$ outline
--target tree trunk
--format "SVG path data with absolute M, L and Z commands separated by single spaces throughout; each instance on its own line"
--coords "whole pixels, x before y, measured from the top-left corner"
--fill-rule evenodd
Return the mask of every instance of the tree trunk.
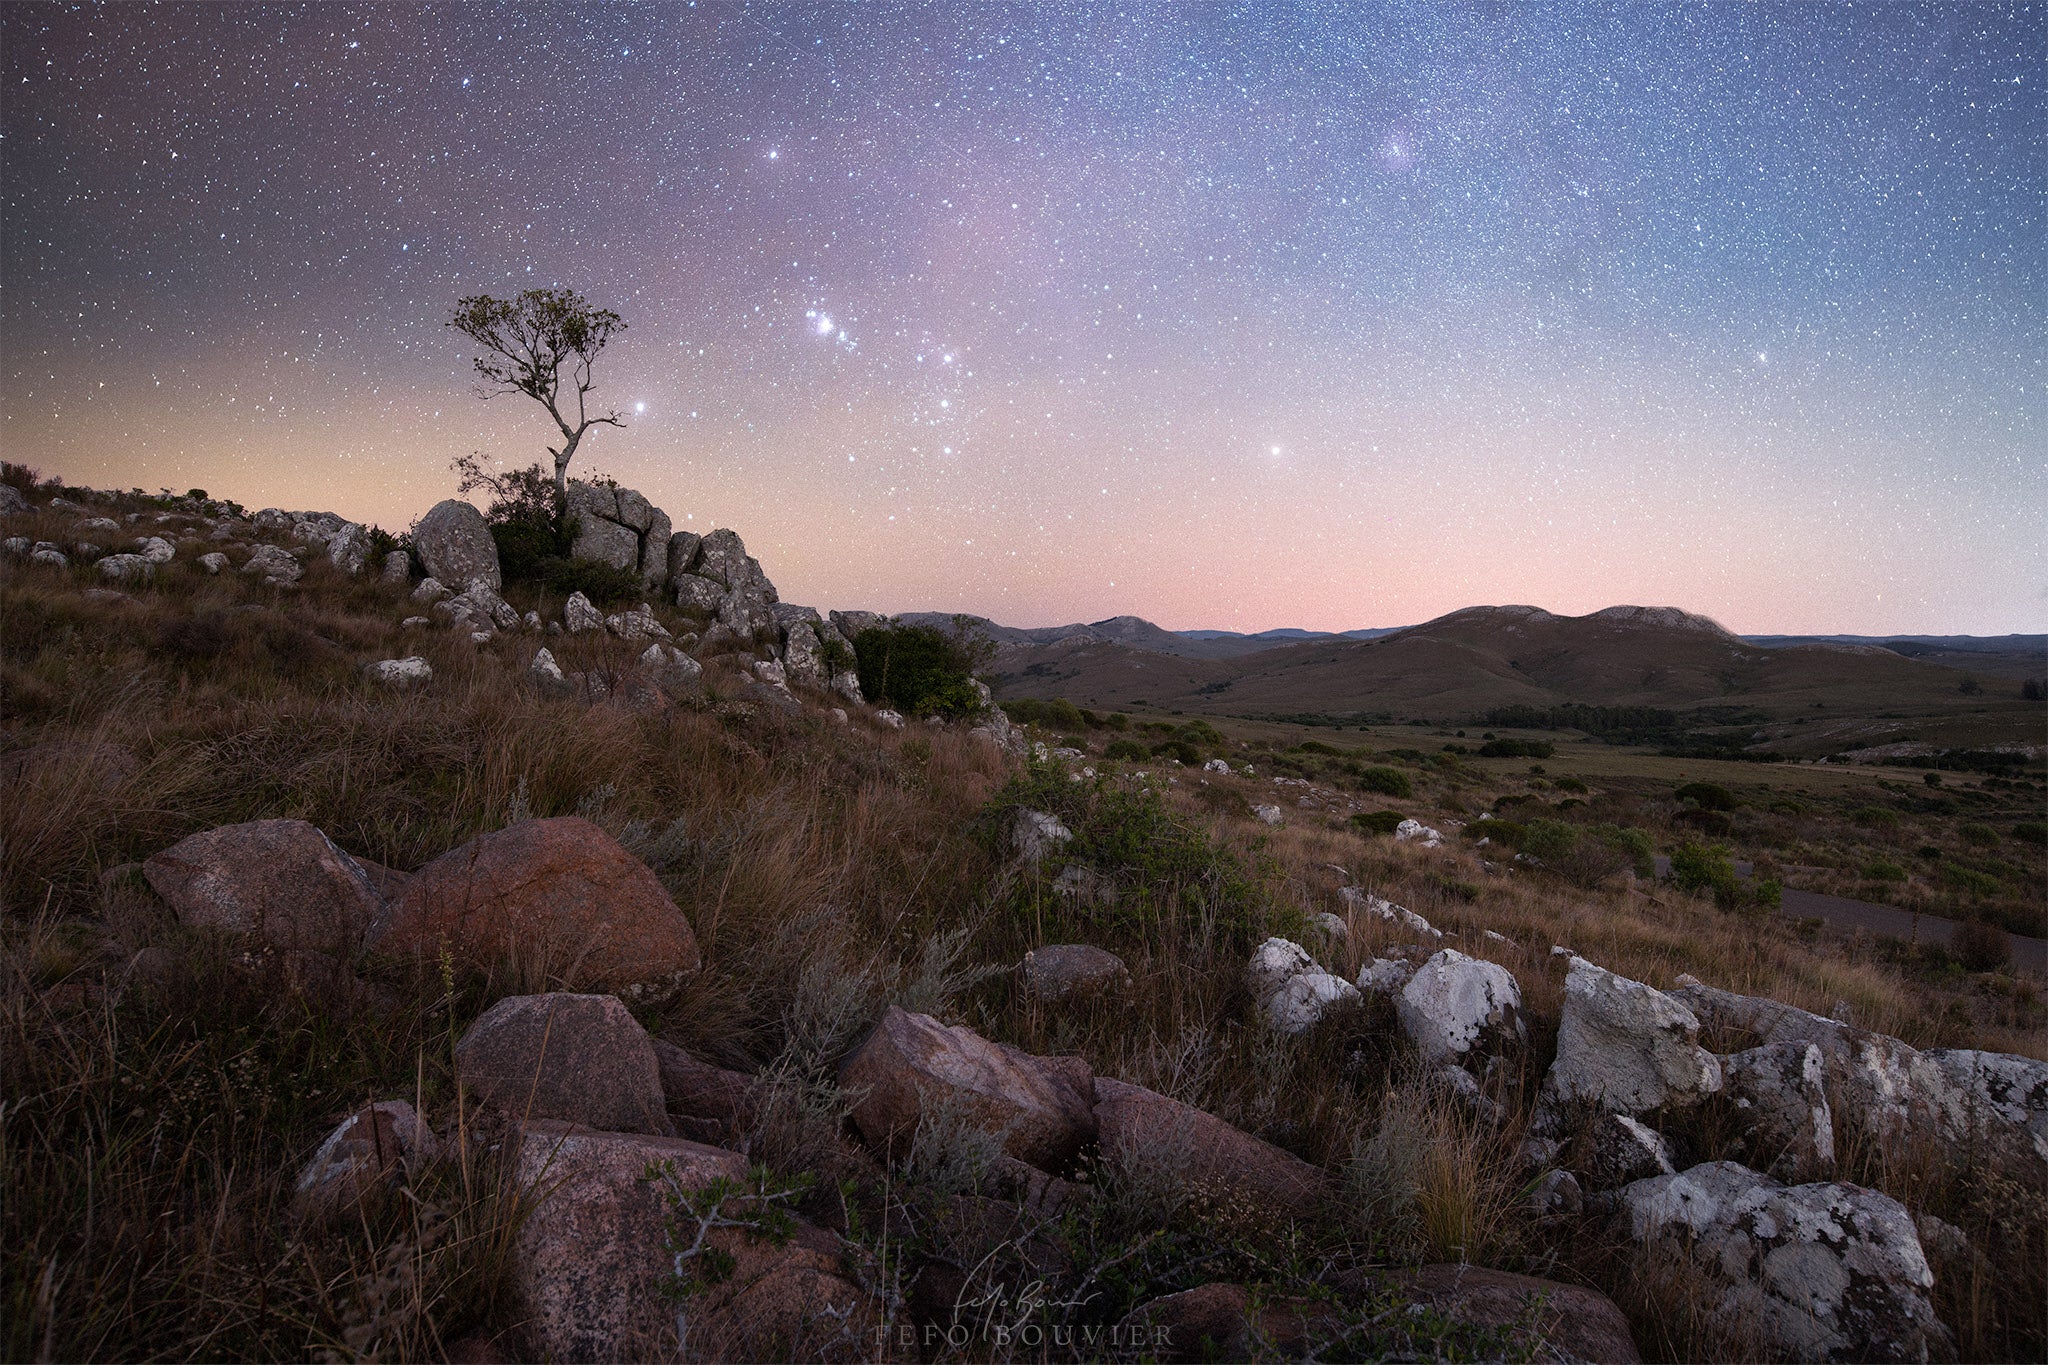
M 555 483 L 557 494 L 557 515 L 566 515 L 568 508 L 566 485 L 566 472 L 582 433 L 578 431 L 571 433 L 565 432 L 565 441 L 559 452 L 554 452 Z

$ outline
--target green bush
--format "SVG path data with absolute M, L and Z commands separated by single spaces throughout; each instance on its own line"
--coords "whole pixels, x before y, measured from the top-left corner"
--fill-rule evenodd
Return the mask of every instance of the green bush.
M 1733 793 L 1727 788 L 1716 783 L 1694 782 L 1679 787 L 1674 794 L 1676 799 L 1702 810 L 1715 811 L 1734 811 L 1738 803 Z
M 1604 844 L 1625 856 L 1636 875 L 1646 878 L 1654 875 L 1654 842 L 1646 831 L 1636 828 L 1611 825 L 1597 826 L 1593 832 Z
M 1468 827 L 1468 833 L 1475 837 L 1483 837 L 1512 849 L 1518 850 L 1527 831 L 1524 824 L 1509 820 L 1496 819 L 1474 823 Z
M 1388 835 L 1393 833 L 1405 817 L 1400 812 L 1394 811 L 1382 810 L 1378 811 L 1355 814 L 1350 818 L 1350 825 L 1361 832 L 1375 834 Z
M 1863 876 L 1869 880 L 1883 882 L 1904 882 L 1908 875 L 1907 870 L 1899 864 L 1883 859 L 1876 859 L 1867 864 L 1863 870 Z
M 1718 844 L 1708 845 L 1687 841 L 1676 848 L 1671 856 L 1671 880 L 1681 891 L 1711 893 L 1718 905 L 1725 909 L 1739 908 L 1744 898 L 1726 847 Z
M 1054 730 L 1073 731 L 1085 728 L 1088 724 L 1086 715 L 1070 701 L 1063 699 L 1020 699 L 1002 702 L 1002 708 L 1012 721 L 1022 724 L 1031 724 Z
M 1153 757 L 1174 760 L 1188 766 L 1198 766 L 1203 760 L 1202 752 L 1192 744 L 1182 739 L 1171 739 L 1155 746 L 1151 751 Z
M 965 717 L 981 710 L 980 696 L 973 685 L 970 656 L 959 639 L 931 626 L 898 625 L 871 627 L 860 632 L 853 641 L 862 693 L 872 701 L 884 701 L 900 711 L 917 716 Z
M 1141 762 L 1146 760 L 1151 756 L 1145 746 L 1137 741 L 1127 738 L 1120 738 L 1110 742 L 1104 752 L 1104 758 L 1112 761 Z
M 1978 822 L 1965 822 L 1958 827 L 1958 834 L 1965 842 L 1984 847 L 1994 846 L 2001 840 L 1998 832 L 1989 825 Z
M 1557 789 L 1580 795 L 1584 795 L 1590 792 L 1586 782 L 1571 776 L 1562 776 L 1552 780 L 1553 784 Z
M 1547 741 L 1512 739 L 1495 739 L 1482 744 L 1477 752 L 1482 757 L 1529 758 L 1545 759 L 1554 756 L 1555 745 Z
M 1573 853 L 1579 841 L 1578 827 L 1554 820 L 1538 819 L 1527 823 L 1520 845 L 1521 851 L 1548 863 L 1563 861 Z
M 618 569 L 602 562 L 561 557 L 541 561 L 539 580 L 546 588 L 565 597 L 580 591 L 596 605 L 638 601 L 648 595 L 645 584 L 636 572 Z
M 1897 813 L 1886 808 L 1874 806 L 1864 806 L 1851 811 L 1851 820 L 1877 830 L 1896 830 L 1901 822 Z
M 1411 798 L 1413 794 L 1412 782 L 1407 774 L 1396 768 L 1385 766 L 1368 766 L 1359 771 L 1356 778 L 1357 785 L 1362 790 L 1401 799 Z
M 2037 845 L 2048 844 L 2048 821 L 2017 821 L 2012 828 L 2012 837 L 2016 840 Z
M 1946 862 L 1941 866 L 1940 873 L 1943 881 L 1952 888 L 1975 896 L 1992 896 L 2000 893 L 2003 884 L 1995 876 L 1952 862 Z

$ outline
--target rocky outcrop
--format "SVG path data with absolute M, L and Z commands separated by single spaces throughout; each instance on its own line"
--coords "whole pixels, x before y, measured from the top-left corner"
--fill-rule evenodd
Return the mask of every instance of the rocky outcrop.
M 1506 968 L 1447 948 L 1430 957 L 1410 978 L 1395 1001 L 1400 1026 L 1428 1063 L 1461 1063 L 1474 1056 L 1484 1055 L 1526 1035 L 1521 1017 L 1522 999 L 1516 980 Z
M 359 575 L 367 563 L 371 548 L 370 533 L 366 527 L 357 522 L 346 522 L 329 536 L 326 542 L 327 559 L 334 567 L 351 576 Z
M 292 553 L 278 545 L 258 545 L 239 570 L 242 574 L 259 579 L 266 586 L 285 588 L 293 586 L 303 577 L 304 567 Z
M 381 900 L 359 865 L 315 827 L 303 821 L 277 819 L 227 826 L 195 834 L 144 861 L 142 871 L 149 884 L 187 926 L 253 936 L 277 950 L 343 956 L 353 951 L 380 908 Z
M 1338 889 L 1339 898 L 1349 911 L 1364 913 L 1379 919 L 1395 923 L 1405 929 L 1433 938 L 1442 938 L 1442 933 L 1425 918 L 1380 896 L 1347 886 Z
M 1333 1006 L 1359 1001 L 1361 992 L 1349 982 L 1322 969 L 1301 945 L 1273 936 L 1259 946 L 1246 966 L 1246 979 L 1269 1026 L 1284 1034 L 1295 1035 L 1314 1027 Z
M 603 563 L 621 571 L 637 573 L 646 586 L 656 590 L 669 582 L 672 529 L 670 517 L 635 490 L 571 480 L 567 486 L 567 510 L 575 525 L 570 557 Z
M 677 575 L 672 581 L 678 605 L 713 615 L 717 622 L 744 639 L 775 625 L 772 609 L 780 598 L 755 558 L 749 556 L 739 535 L 726 527 L 704 536 L 688 557 L 672 556 L 669 564 Z
M 679 1139 L 582 1130 L 556 1121 L 523 1124 L 511 1144 L 512 1181 L 533 1201 L 513 1244 L 511 1282 L 526 1321 L 532 1357 L 569 1362 L 670 1359 L 818 1359 L 872 1345 L 871 1306 L 866 1295 L 842 1276 L 842 1248 L 834 1236 L 799 1220 L 782 1243 L 744 1228 L 718 1228 L 707 1236 L 704 1251 L 727 1262 L 720 1277 L 706 1261 L 679 1264 L 664 1235 L 669 1220 L 716 1180 L 744 1188 L 748 1162 L 736 1153 Z M 744 1198 L 728 1198 L 719 1211 L 733 1221 L 758 1220 L 766 1210 Z M 686 1297 L 675 1294 L 678 1269 L 704 1282 Z M 696 1233 L 693 1219 L 683 1225 L 688 1238 Z
M 760 1098 L 754 1077 L 707 1064 L 674 1045 L 658 1039 L 652 1045 L 668 1112 L 680 1135 L 718 1144 L 728 1144 L 750 1132 L 758 1118 Z
M 465 587 L 478 579 L 494 590 L 503 587 L 496 546 L 482 514 L 471 503 L 451 498 L 436 504 L 413 529 L 413 547 L 427 575 L 444 583 Z
M 1255 1211 L 1285 1218 L 1309 1216 L 1330 1194 L 1330 1181 L 1322 1170 L 1203 1111 L 1142 1087 L 1104 1078 L 1095 1079 L 1094 1117 L 1104 1158 L 1169 1176 L 1187 1190 L 1239 1199 Z
M 651 871 L 596 826 L 575 816 L 524 821 L 463 844 L 422 867 L 403 895 L 378 915 L 365 944 L 386 957 L 418 956 L 430 961 L 446 946 L 464 960 L 486 966 L 515 959 L 564 983 L 638 999 L 667 995 L 701 964 L 692 927 Z
M 1718 1059 L 1698 1044 L 1699 1020 L 1681 1002 L 1647 985 L 1609 972 L 1582 958 L 1573 957 L 1568 968 L 1555 1059 L 1545 1083 L 1551 1097 L 1568 1104 L 1586 1102 L 1608 1111 L 1639 1115 L 1671 1106 L 1685 1106 L 1721 1089 L 1722 1078 Z
M 1726 1332 L 1754 1337 L 1754 1346 L 1773 1358 L 1836 1361 L 1924 1361 L 1948 1351 L 1950 1342 L 1928 1298 L 1934 1280 L 1908 1210 L 1885 1194 L 1850 1184 L 1785 1185 L 1733 1162 L 1716 1162 L 1630 1184 L 1619 1195 L 1621 1229 L 1636 1243 L 1680 1249 L 1716 1290 L 1707 1296 L 1712 1316 Z
M 378 1101 L 348 1116 L 332 1131 L 303 1170 L 294 1187 L 293 1209 L 301 1218 L 322 1219 L 345 1215 L 378 1186 L 437 1157 L 439 1149 L 434 1134 L 405 1101 Z
M 551 993 L 501 999 L 472 1024 L 455 1048 L 456 1076 L 470 1093 L 515 1118 L 559 1119 L 597 1129 L 671 1136 L 661 1074 L 650 1037 L 615 996 Z
M 942 1114 L 984 1133 L 1001 1134 L 1004 1152 L 1041 1169 L 1057 1172 L 1067 1166 L 1096 1135 L 1094 1078 L 1080 1058 L 1040 1058 L 983 1038 L 972 1031 L 893 1006 L 841 1067 L 841 1086 L 860 1095 L 851 1116 L 868 1144 L 895 1157 L 907 1151 L 921 1120 Z
M 395 690 L 407 690 L 421 686 L 431 681 L 434 673 L 427 659 L 421 656 L 409 656 L 405 658 L 378 661 L 367 666 L 364 673 L 372 680 Z

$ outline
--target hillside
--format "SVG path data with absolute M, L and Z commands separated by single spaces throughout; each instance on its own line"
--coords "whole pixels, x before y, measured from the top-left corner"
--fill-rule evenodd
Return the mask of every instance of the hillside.
M 1318 639 L 1226 659 L 1174 661 L 1098 640 L 1011 645 L 998 657 L 1003 694 L 1113 707 L 1150 706 L 1220 714 L 1396 715 L 1460 721 L 1500 706 L 1579 704 L 1683 709 L 1735 705 L 1778 714 L 1813 708 L 1954 708 L 1963 673 L 1870 645 L 1815 644 L 1763 647 L 1736 637 L 1707 619 L 1671 609 L 1613 608 L 1580 617 L 1557 616 L 1534 607 L 1474 607 L 1369 641 Z

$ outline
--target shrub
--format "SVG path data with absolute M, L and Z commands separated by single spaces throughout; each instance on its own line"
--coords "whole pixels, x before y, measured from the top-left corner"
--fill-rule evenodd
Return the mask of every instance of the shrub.
M 1965 842 L 1980 846 L 1995 846 L 1999 841 L 1998 832 L 1990 826 L 1979 822 L 1965 822 L 1958 827 L 1958 834 Z
M 1552 780 L 1553 784 L 1557 789 L 1580 795 L 1586 795 L 1589 791 L 1587 784 L 1582 780 L 1569 776 L 1562 776 Z
M 2037 845 L 2048 844 L 2048 821 L 2017 821 L 2012 828 L 2012 837 L 2016 840 Z
M 1680 787 L 1674 793 L 1675 798 L 1700 810 L 1715 811 L 1733 811 L 1738 803 L 1733 793 L 1727 788 L 1718 784 L 1705 782 L 1693 782 Z
M 1104 752 L 1104 758 L 1115 761 L 1138 762 L 1144 761 L 1151 756 L 1146 747 L 1137 741 L 1127 738 L 1120 738 L 1110 742 Z
M 1356 814 L 1350 817 L 1350 824 L 1353 828 L 1365 833 L 1386 835 L 1392 834 L 1405 817 L 1398 811 L 1383 810 Z
M 1555 747 L 1553 743 L 1545 741 L 1514 739 L 1494 739 L 1482 744 L 1477 752 L 1482 757 L 1547 759 L 1555 754 Z
M 1943 881 L 1953 888 L 1971 895 L 1982 896 L 1997 895 L 2003 887 L 2000 880 L 1995 876 L 1952 862 L 1947 862 L 1941 865 L 1940 873 Z
M 1362 790 L 1401 799 L 1411 798 L 1413 794 L 1412 783 L 1407 774 L 1398 769 L 1387 766 L 1370 766 L 1362 769 L 1357 775 L 1357 785 Z
M 1155 746 L 1152 750 L 1152 756 L 1163 759 L 1171 759 L 1188 766 L 1198 766 L 1203 760 L 1202 753 L 1193 745 L 1183 739 L 1170 739 Z
M 1884 882 L 1901 882 L 1907 879 L 1907 870 L 1899 864 L 1883 859 L 1876 859 L 1867 864 L 1863 870 L 1863 875 L 1870 880 Z
M 1002 708 L 1012 721 L 1022 724 L 1034 724 L 1049 729 L 1071 731 L 1084 728 L 1086 721 L 1084 714 L 1070 701 L 1063 699 L 1020 699 L 1002 702 Z
M 1889 831 L 1897 828 L 1901 822 L 1896 812 L 1882 807 L 1872 806 L 1863 806 L 1852 811 L 1850 818 L 1856 822 L 1872 828 Z
M 1679 812 L 1674 822 L 1697 830 L 1711 837 L 1726 837 L 1733 833 L 1734 823 L 1732 817 L 1725 811 L 1690 808 Z
M 1576 827 L 1555 820 L 1538 819 L 1527 823 L 1521 842 L 1521 851 L 1546 862 L 1560 861 L 1568 857 L 1575 849 L 1579 841 L 1579 832 Z
M 1705 845 L 1689 841 L 1679 845 L 1671 856 L 1671 880 L 1683 891 L 1711 893 L 1718 904 L 1727 909 L 1737 908 L 1743 899 L 1740 885 L 1724 844 Z
M 1628 859 L 1630 866 L 1639 877 L 1650 877 L 1654 874 L 1655 854 L 1653 841 L 1647 832 L 1637 828 L 1608 825 L 1601 825 L 1594 832 L 1601 841 Z
M 1982 972 L 1995 971 L 2005 966 L 2011 958 L 2010 937 L 2006 931 L 1994 925 L 1978 921 L 1965 921 L 1956 925 L 1949 946 L 1956 959 L 1968 970 Z
M 970 658 L 958 639 L 932 626 L 901 625 L 870 627 L 853 639 L 862 693 L 872 700 L 885 700 L 900 711 L 921 716 L 969 716 L 981 710 L 981 700 L 973 684 Z
M 646 592 L 646 586 L 637 573 L 619 569 L 601 562 L 563 557 L 549 557 L 540 563 L 539 582 L 551 591 L 565 596 L 580 591 L 596 605 L 638 601 Z

